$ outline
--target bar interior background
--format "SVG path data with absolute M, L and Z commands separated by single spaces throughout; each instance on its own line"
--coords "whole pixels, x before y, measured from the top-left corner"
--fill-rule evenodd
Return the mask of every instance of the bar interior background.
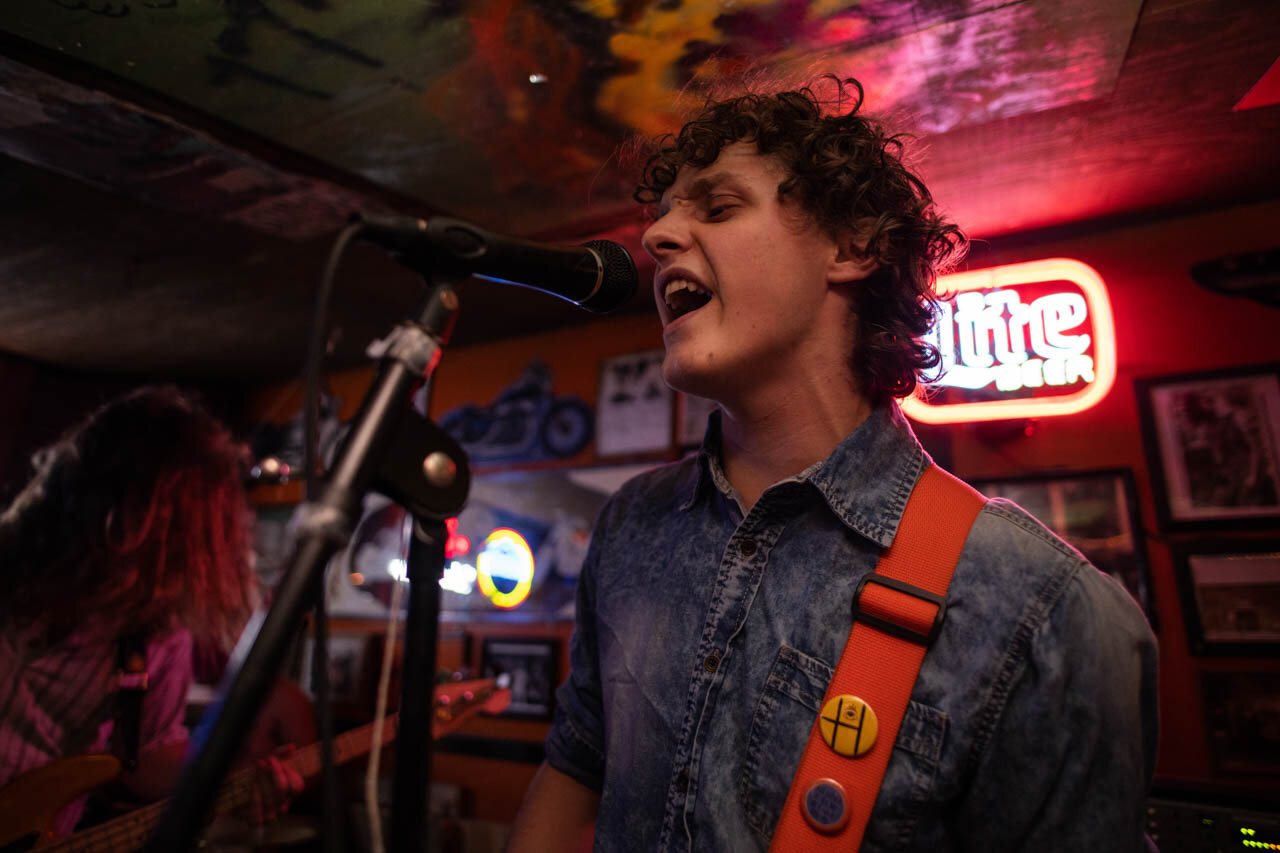
M 594 508 L 630 471 L 679 457 L 699 437 L 705 409 L 652 383 L 661 339 L 622 140 L 678 129 L 681 110 L 741 82 L 796 83 L 828 70 L 864 81 L 869 110 L 916 137 L 918 168 L 942 208 L 974 237 L 971 271 L 1058 257 L 1087 263 L 1105 283 L 1114 319 L 1115 382 L 1096 406 L 1068 415 L 916 426 L 929 451 L 958 475 L 1043 506 L 1043 519 L 1126 572 L 1159 633 L 1161 738 L 1152 813 L 1171 849 L 1211 849 L 1209 835 L 1261 820 L 1280 842 L 1280 564 L 1280 507 L 1227 494 L 1203 512 L 1188 503 L 1186 447 L 1169 447 L 1173 400 L 1244 385 L 1271 399 L 1280 352 L 1280 16 L 1270 0 L 935 0 L 931 2 L 567 3 L 390 0 L 377 4 L 87 2 L 8 3 L 0 13 L 0 442 L 0 489 L 9 498 L 28 476 L 28 455 L 109 395 L 149 380 L 170 380 L 201 389 L 263 455 L 287 456 L 314 289 L 331 239 L 353 211 L 456 216 L 499 232 L 546 242 L 620 241 L 638 260 L 642 287 L 621 313 L 601 320 L 537 293 L 468 280 L 454 341 L 438 373 L 430 414 L 469 436 L 477 479 L 457 532 L 470 544 L 446 590 L 440 666 L 476 674 L 501 668 L 519 675 L 519 701 L 503 716 L 479 716 L 437 744 L 435 806 L 468 850 L 496 849 L 540 758 L 555 685 L 566 675 L 570 592 Z M 401 525 L 396 510 L 375 502 L 331 586 L 340 722 L 350 727 L 366 721 Z M 378 251 L 357 246 L 340 268 L 325 385 L 337 424 L 350 418 L 371 378 L 364 347 L 412 309 L 421 281 Z M 296 480 L 255 486 L 261 572 L 271 575 L 284 521 L 302 493 Z M 497 530 L 516 530 L 536 565 L 519 594 L 519 547 L 495 538 L 488 550 L 506 560 L 483 589 L 474 560 Z M 1256 473 L 1277 475 L 1276 423 L 1255 429 Z

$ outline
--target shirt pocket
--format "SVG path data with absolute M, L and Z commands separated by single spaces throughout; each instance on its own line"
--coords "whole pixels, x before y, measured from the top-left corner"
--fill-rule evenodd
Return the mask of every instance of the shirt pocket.
M 829 665 L 785 645 L 779 651 L 759 699 L 751 722 L 746 754 L 739 779 L 738 792 L 748 823 L 764 842 L 770 841 L 833 672 Z M 913 701 L 907 707 L 866 836 L 864 849 L 902 850 L 913 839 L 917 822 L 932 793 L 947 727 L 945 712 Z
M 771 838 L 807 740 L 833 672 L 829 665 L 784 644 L 777 655 L 759 698 L 751 721 L 746 752 L 737 787 L 738 795 L 749 825 L 766 843 Z
M 865 835 L 862 849 L 866 851 L 901 851 L 909 848 L 915 836 L 921 815 L 925 813 L 933 793 L 948 725 L 946 712 L 911 700 L 901 723 L 894 747 Z

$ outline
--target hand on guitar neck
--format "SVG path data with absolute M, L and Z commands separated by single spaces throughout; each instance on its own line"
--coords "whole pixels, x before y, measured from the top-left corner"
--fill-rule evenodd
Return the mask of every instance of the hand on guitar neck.
M 277 753 L 255 760 L 254 765 L 255 772 L 252 777 L 254 785 L 248 816 L 253 825 L 259 826 L 269 822 L 284 814 L 295 797 L 304 791 L 306 783 L 303 777 L 287 760 L 296 750 L 293 744 L 278 748 Z

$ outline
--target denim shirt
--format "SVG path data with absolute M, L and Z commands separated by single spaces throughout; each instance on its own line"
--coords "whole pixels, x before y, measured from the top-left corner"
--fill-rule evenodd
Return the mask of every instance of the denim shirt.
M 770 487 L 745 515 L 720 466 L 717 416 L 698 456 L 642 474 L 622 487 L 601 512 L 579 583 L 570 676 L 557 692 L 557 711 L 545 745 L 549 765 L 601 793 L 595 850 L 740 851 L 767 849 L 828 682 L 850 633 L 853 590 L 893 540 L 909 494 L 930 460 L 893 404 L 880 408 L 820 464 Z M 1124 589 L 1010 501 L 992 499 L 978 515 L 952 579 L 944 624 L 922 665 L 865 833 L 862 851 L 1143 851 L 1143 812 L 1156 751 L 1156 646 L 1146 621 Z

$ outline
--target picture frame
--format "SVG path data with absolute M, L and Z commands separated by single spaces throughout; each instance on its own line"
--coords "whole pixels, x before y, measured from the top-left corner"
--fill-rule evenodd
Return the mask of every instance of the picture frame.
M 254 507 L 254 522 L 252 543 L 254 558 L 254 570 L 264 589 L 274 589 L 283 577 L 293 547 L 293 534 L 291 523 L 297 507 L 290 503 L 268 503 Z
M 481 677 L 490 678 L 508 677 L 512 700 L 501 716 L 546 721 L 552 720 L 555 703 L 555 691 L 559 683 L 557 668 L 559 657 L 558 641 L 552 638 L 529 638 L 502 636 L 483 637 L 481 648 Z
M 650 350 L 609 358 L 602 361 L 597 404 L 596 454 L 599 458 L 670 451 L 672 443 L 674 408 L 674 394 L 662 377 L 663 350 Z
M 380 655 L 371 644 L 375 639 L 380 642 L 382 636 L 377 632 L 378 623 L 371 623 L 369 627 L 353 629 L 340 626 L 335 623 L 331 628 L 328 638 L 328 678 L 331 702 L 342 714 L 348 714 L 367 705 L 372 696 L 372 688 Z M 304 634 L 299 672 L 299 684 L 310 698 L 316 698 L 316 687 L 313 677 L 313 659 L 316 641 L 313 633 L 309 630 Z
M 1263 540 L 1218 540 L 1172 545 L 1171 550 L 1181 599 L 1189 646 L 1192 653 L 1202 655 L 1280 655 L 1280 539 Z
M 1280 703 L 1275 698 L 1280 695 L 1280 673 L 1270 672 L 1215 671 L 1200 673 L 1200 687 L 1212 766 L 1216 774 L 1224 775 L 1257 775 L 1280 776 Z
M 1167 532 L 1246 529 L 1280 525 L 1280 362 L 1254 366 L 1135 379 L 1140 422 L 1160 527 Z
M 1056 534 L 1076 548 L 1096 567 L 1122 584 L 1145 614 L 1153 630 L 1158 630 L 1158 617 L 1153 598 L 1149 563 L 1138 505 L 1135 476 L 1129 468 L 1104 468 L 1069 472 L 1048 472 L 997 478 L 973 479 L 970 484 L 989 497 L 1002 497 L 1014 501 Z
M 702 444 L 710 415 L 717 409 L 718 405 L 715 401 L 681 392 L 676 393 L 676 443 L 678 448 L 683 451 L 696 449 Z

